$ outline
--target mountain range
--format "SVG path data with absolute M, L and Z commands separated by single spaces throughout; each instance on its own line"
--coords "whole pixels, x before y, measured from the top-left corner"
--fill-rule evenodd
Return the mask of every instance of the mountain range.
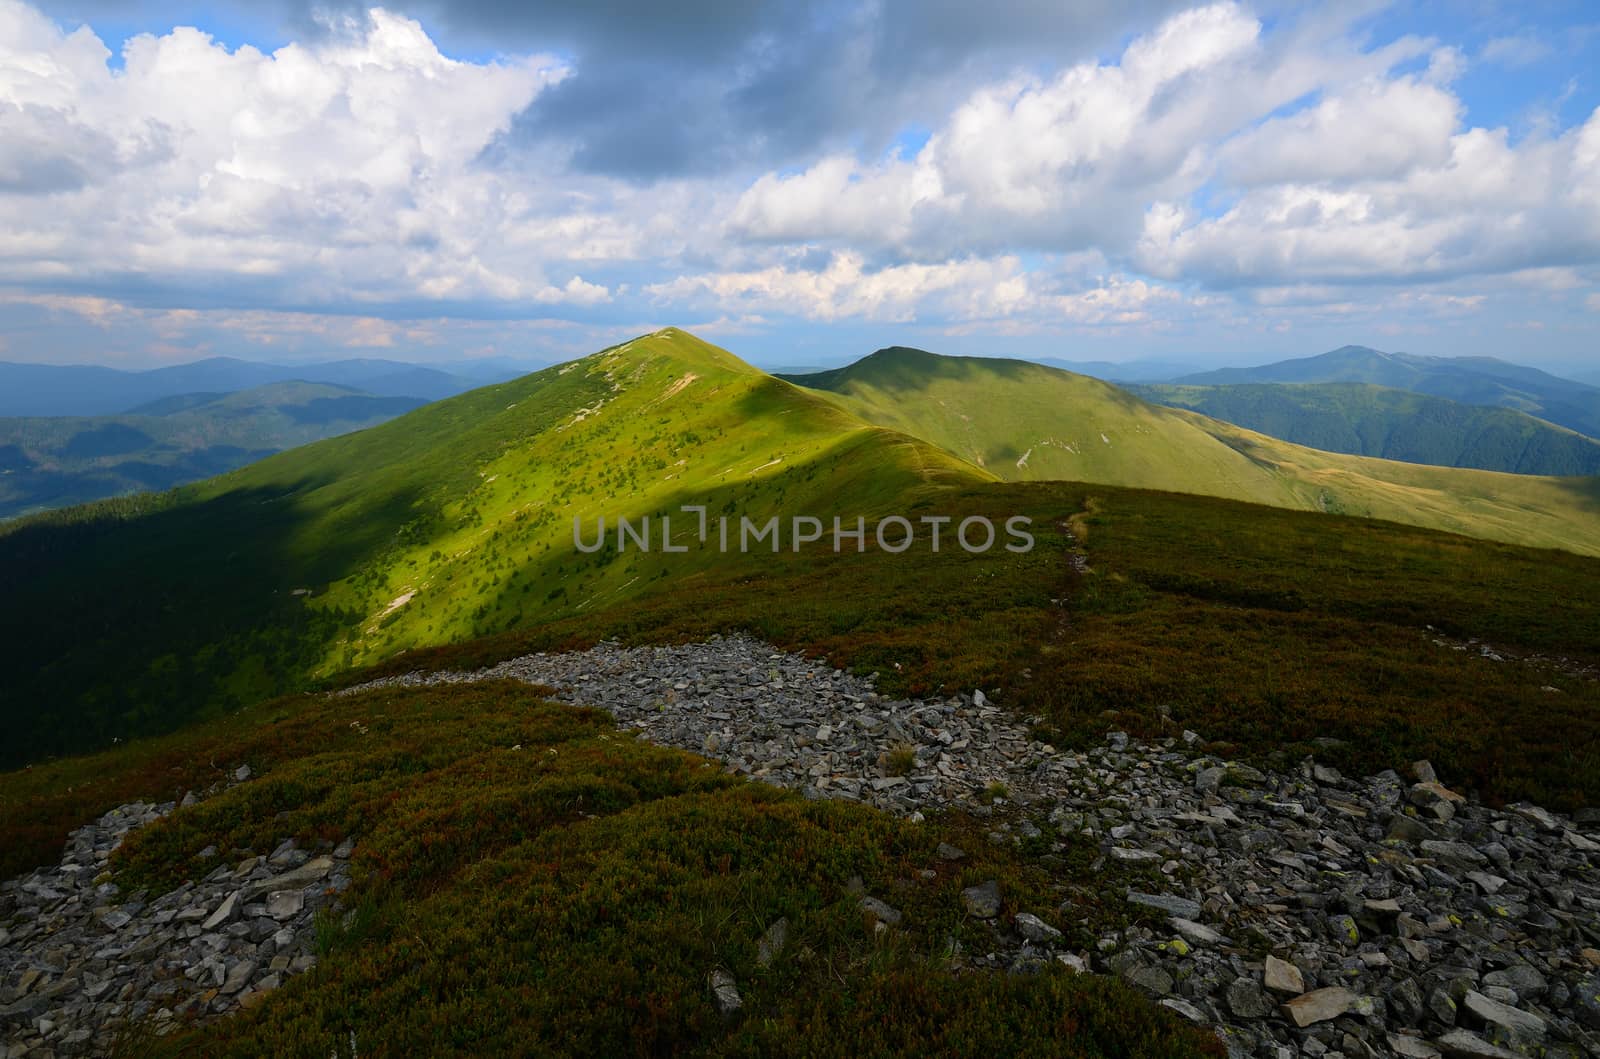
M 1316 356 L 1248 368 L 1229 368 L 1187 375 L 1171 380 L 1178 385 L 1206 386 L 1275 383 L 1363 383 L 1445 398 L 1465 404 L 1502 407 L 1520 411 L 1593 438 L 1600 437 L 1600 388 L 1530 368 L 1487 357 L 1450 358 L 1385 352 L 1361 346 L 1347 346 Z
M 228 471 L 282 450 L 382 423 L 426 403 L 422 398 L 372 395 L 349 387 L 320 383 L 276 382 L 231 393 L 191 393 L 159 398 L 121 415 L 0 418 L 0 519 L 142 491 L 161 490 Z
M 1600 480 L 1534 477 L 1422 466 L 1329 453 L 1295 445 L 1192 412 L 1152 404 L 1106 382 L 1021 361 L 974 357 L 946 357 L 903 347 L 884 349 L 847 368 L 789 380 L 827 397 L 855 416 L 929 441 L 1003 480 L 1068 480 L 1206 494 L 1281 507 L 1376 517 L 1473 535 L 1597 553 L 1595 500 L 1600 497 Z
M 1566 476 L 1600 474 L 1600 441 L 1509 408 L 1474 405 L 1366 383 L 1282 383 L 1202 386 L 1134 385 L 1127 388 L 1147 400 L 1188 409 L 1309 448 L 1447 467 L 1467 467 L 1524 474 Z
M 0 944 L 29 967 L 0 1010 L 0 1025 L 66 1042 L 111 1039 L 126 1004 L 174 1012 L 159 1031 L 114 1042 L 148 1055 L 534 1051 L 553 1054 L 994 1054 L 1222 1056 L 1216 1033 L 1132 986 L 1230 965 L 1227 909 L 1169 917 L 1215 892 L 1287 879 L 1283 828 L 1336 868 L 1288 914 L 1244 913 L 1257 951 L 1317 952 L 1317 968 L 1368 968 L 1300 1001 L 1393 995 L 1426 965 L 1401 944 L 1376 970 L 1348 955 L 1397 927 L 1335 914 L 1353 873 L 1376 881 L 1476 834 L 1500 833 L 1513 851 L 1494 909 L 1465 877 L 1401 900 L 1440 921 L 1422 951 L 1478 953 L 1484 929 L 1546 934 L 1537 878 L 1583 869 L 1584 834 L 1545 821 L 1600 798 L 1600 503 L 1595 481 L 1431 467 L 1310 450 L 1048 366 L 888 348 L 845 368 L 782 380 L 673 328 L 537 373 L 424 405 L 381 425 L 303 445 L 203 481 L 30 516 L 0 526 L 0 725 L 0 832 L 0 876 L 55 863 L 6 886 Z M 297 382 L 268 410 L 247 393 L 166 397 L 137 408 L 139 424 L 235 409 L 319 425 L 374 397 Z M 857 541 L 736 538 L 796 516 L 864 525 Z M 1021 519 L 1034 547 L 972 552 L 964 527 Z M 1575 933 L 1550 965 L 1549 1013 L 1582 992 Z M 1258 971 L 1243 969 L 1226 989 L 1230 1007 L 1267 1026 Z M 57 447 L 102 459 L 133 438 L 93 430 Z M 1395 770 L 1419 761 L 1418 817 L 1396 812 Z M 889 543 L 905 528 L 946 523 L 945 542 Z M 1068 973 L 1049 953 L 1095 952 L 1089 973 Z M 1208 875 L 1161 872 L 1163 857 L 1192 857 Z M 713 547 L 726 518 L 734 546 Z
M 282 453 L 193 485 L 22 519 L 0 534 L 0 586 L 10 601 L 0 642 L 15 678 L 0 693 L 14 762 L 234 706 L 409 649 L 466 641 L 637 600 L 703 572 L 762 571 L 776 561 L 771 551 L 727 555 L 696 547 L 684 556 L 624 547 L 614 537 L 595 555 L 574 550 L 574 524 L 676 513 L 683 504 L 703 506 L 711 517 L 866 517 L 931 511 L 954 495 L 1008 481 L 1058 480 L 1202 494 L 1303 511 L 1357 515 L 1591 555 L 1600 553 L 1600 480 L 1547 478 L 1431 467 L 1314 451 L 1182 410 L 1152 404 L 1102 381 L 1022 362 L 885 349 L 845 369 L 783 381 L 677 329 L 667 329 L 554 368 L 427 405 L 389 423 Z M 676 542 L 691 530 L 692 515 L 672 523 Z
M 468 374 L 426 366 L 379 359 L 354 359 L 317 363 L 282 365 L 219 357 L 143 371 L 128 371 L 100 366 L 0 362 L 0 417 L 92 416 L 122 414 L 159 399 L 198 393 L 227 393 L 281 382 L 300 381 L 349 387 L 377 397 L 407 397 L 431 400 L 452 396 L 486 383 L 500 381 L 520 373 L 500 363 L 479 364 Z

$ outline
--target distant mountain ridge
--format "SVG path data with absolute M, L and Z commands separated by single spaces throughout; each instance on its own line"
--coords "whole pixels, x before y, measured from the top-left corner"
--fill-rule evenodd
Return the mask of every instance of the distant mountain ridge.
M 1522 474 L 1564 476 L 1600 474 L 1600 441 L 1509 408 L 1470 405 L 1444 398 L 1365 383 L 1259 383 L 1210 386 L 1131 385 L 1127 388 L 1148 400 L 1197 412 L 1283 440 L 1321 450 L 1446 467 L 1462 467 Z
M 0 362 L 0 416 L 88 416 L 124 414 L 155 400 L 198 393 L 228 393 L 281 382 L 300 381 L 349 387 L 374 397 L 406 397 L 434 401 L 510 377 L 513 373 L 498 368 L 480 377 L 449 373 L 432 367 L 378 359 L 356 359 L 292 365 L 267 364 L 228 357 L 216 357 L 185 364 L 141 371 L 129 371 L 93 365 L 58 365 Z
M 1595 510 L 1600 499 L 1600 479 L 1499 474 L 1473 469 L 1427 466 L 1322 451 L 1289 443 L 1190 411 L 1153 404 L 1112 383 L 1020 360 L 943 356 L 907 347 L 889 347 L 847 367 L 810 376 L 788 376 L 791 383 L 827 394 L 853 416 L 931 442 L 1005 480 L 1065 480 L 1217 496 L 1280 507 L 1372 517 L 1488 538 L 1596 554 L 1600 548 Z
M 0 417 L 0 519 L 137 492 L 161 490 L 229 471 L 282 450 L 382 423 L 428 402 L 418 397 L 377 396 L 344 386 L 296 381 L 272 383 L 232 393 L 195 393 L 159 398 L 121 416 Z
M 1171 381 L 1177 385 L 1231 385 L 1261 383 L 1365 383 L 1440 397 L 1467 404 L 1511 408 L 1595 438 L 1600 438 L 1600 388 L 1539 370 L 1487 357 L 1452 358 L 1385 352 L 1363 346 L 1346 346 L 1320 355 L 1248 368 L 1228 368 L 1183 376 Z

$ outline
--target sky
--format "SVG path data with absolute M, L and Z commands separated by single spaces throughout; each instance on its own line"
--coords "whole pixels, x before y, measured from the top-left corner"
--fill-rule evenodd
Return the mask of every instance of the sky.
M 284 361 L 365 356 L 444 363 L 483 358 L 565 360 L 668 324 L 687 328 L 761 364 L 830 364 L 897 343 L 957 354 L 1251 364 L 1354 344 L 1415 353 L 1499 356 L 1576 375 L 1600 369 L 1600 11 L 1585 0 L 1190 4 L 1151 0 L 453 0 L 397 0 L 392 8 L 285 0 L 205 5 L 134 0 L 0 0 L 0 360 L 148 367 L 217 355 Z

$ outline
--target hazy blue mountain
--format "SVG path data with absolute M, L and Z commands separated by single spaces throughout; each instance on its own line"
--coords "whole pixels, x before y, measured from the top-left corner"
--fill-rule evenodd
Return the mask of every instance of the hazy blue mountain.
M 1168 380 L 1191 371 L 1194 364 L 1155 360 L 1137 360 L 1125 362 L 1093 361 L 1076 361 L 1048 358 L 1029 358 L 1035 363 L 1112 382 L 1154 382 Z
M 1567 476 L 1600 474 L 1600 441 L 1512 409 L 1467 404 L 1425 394 L 1362 383 L 1277 383 L 1210 386 L 1147 385 L 1126 387 L 1146 399 L 1191 410 L 1297 444 L 1328 451 L 1385 458 L 1415 463 L 1542 475 Z
M 1362 346 L 1347 346 L 1321 355 L 1249 368 L 1229 368 L 1183 376 L 1172 381 L 1181 385 L 1227 385 L 1257 383 L 1311 383 L 1346 382 L 1365 383 L 1442 397 L 1467 404 L 1511 408 L 1593 437 L 1600 437 L 1600 388 L 1520 365 L 1485 357 L 1448 358 L 1384 352 Z
M 282 450 L 381 423 L 428 402 L 416 397 L 374 395 L 346 387 L 297 381 L 272 383 L 233 393 L 197 393 L 158 398 L 125 415 L 92 417 L 72 416 L 0 418 L 0 519 L 130 493 L 164 489 L 231 470 Z
M 230 393 L 274 383 L 300 380 L 355 388 L 370 396 L 414 398 L 429 401 L 455 395 L 492 381 L 503 381 L 516 373 L 495 367 L 485 375 L 454 374 L 432 367 L 378 359 L 354 359 L 320 363 L 281 365 L 220 357 L 144 371 L 129 371 L 89 365 L 67 366 L 0 362 L 0 416 L 90 416 L 122 414 L 153 401 L 182 395 Z

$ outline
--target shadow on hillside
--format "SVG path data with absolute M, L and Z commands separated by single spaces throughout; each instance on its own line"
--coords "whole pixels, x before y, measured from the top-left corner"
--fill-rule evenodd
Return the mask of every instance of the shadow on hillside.
M 1582 508 L 1588 511 L 1600 512 L 1600 474 L 1590 477 L 1561 479 L 1556 483 L 1561 490 L 1571 493 Z
M 0 686 L 0 721 L 9 735 L 0 748 L 0 767 L 12 767 L 50 755 L 92 749 L 116 739 L 167 731 L 189 721 L 292 689 L 355 617 L 308 603 L 332 577 L 345 576 L 391 543 L 397 531 L 416 516 L 416 495 L 397 491 L 340 524 L 338 532 L 310 538 L 311 498 L 326 481 L 303 479 L 280 489 L 239 489 L 201 500 L 190 490 L 112 500 L 22 521 L 0 535 L 0 666 L 8 676 Z

